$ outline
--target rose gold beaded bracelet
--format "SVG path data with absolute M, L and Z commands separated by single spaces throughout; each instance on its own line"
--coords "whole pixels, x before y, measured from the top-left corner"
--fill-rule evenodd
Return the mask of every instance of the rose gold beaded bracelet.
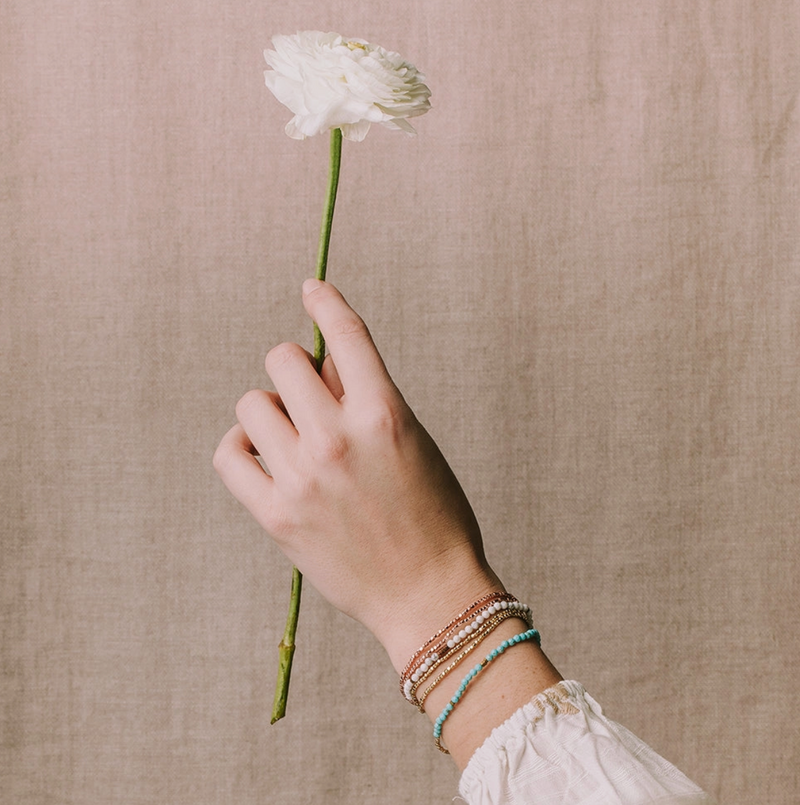
M 471 641 L 466 641 L 458 645 L 449 656 L 445 657 L 442 662 L 433 667 L 429 673 L 417 683 L 413 687 L 411 691 L 411 703 L 415 705 L 421 713 L 425 712 L 424 703 L 430 693 L 473 651 L 504 621 L 510 618 L 520 618 L 524 617 L 519 612 L 509 609 L 500 612 L 491 617 L 489 621 L 485 622 L 481 630 L 473 635 Z M 463 649 L 453 660 L 433 681 L 421 694 L 417 696 L 417 692 L 429 680 L 435 670 L 450 659 L 459 649 Z M 530 623 L 530 619 L 526 619 L 526 623 Z
M 495 592 L 487 595 L 472 604 L 457 615 L 444 627 L 440 630 L 416 651 L 404 668 L 400 676 L 400 689 L 404 696 L 408 681 L 426 660 L 443 648 L 456 630 L 461 628 L 465 622 L 471 620 L 474 614 L 483 607 L 487 607 L 497 602 L 515 600 L 514 596 L 504 592 Z
M 529 622 L 531 618 L 530 608 L 519 602 L 513 595 L 498 592 L 485 596 L 460 613 L 445 627 L 428 640 L 415 654 L 403 670 L 400 679 L 401 693 L 409 701 L 419 707 L 414 695 L 419 684 L 431 674 L 433 670 L 466 645 L 464 641 L 471 642 L 470 636 L 479 632 L 489 634 L 482 625 L 498 612 L 511 611 L 506 617 L 519 617 Z
M 443 628 L 438 632 L 417 650 L 406 665 L 401 673 L 401 677 L 405 677 L 415 662 L 439 637 L 453 628 L 458 623 L 479 607 L 486 606 L 493 600 L 515 600 L 515 597 L 505 592 L 493 592 L 485 596 L 472 604 L 456 616 Z

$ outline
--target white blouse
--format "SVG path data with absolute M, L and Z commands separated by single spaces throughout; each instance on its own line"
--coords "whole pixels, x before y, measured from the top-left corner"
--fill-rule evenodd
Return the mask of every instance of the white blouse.
M 639 805 L 658 802 L 663 805 L 708 805 L 714 801 L 672 765 L 624 727 L 604 716 L 600 706 L 586 692 L 582 685 L 574 681 L 562 681 L 537 696 L 496 729 L 472 757 L 460 780 L 459 793 L 469 805 Z

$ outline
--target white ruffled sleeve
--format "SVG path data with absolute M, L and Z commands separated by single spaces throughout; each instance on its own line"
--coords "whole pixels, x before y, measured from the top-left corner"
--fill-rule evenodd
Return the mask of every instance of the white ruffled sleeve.
M 624 727 L 604 716 L 600 707 L 577 681 L 564 681 L 540 694 L 495 730 L 472 757 L 460 780 L 459 793 L 469 805 L 640 805 L 647 803 L 666 805 L 709 805 L 713 800 L 672 765 Z

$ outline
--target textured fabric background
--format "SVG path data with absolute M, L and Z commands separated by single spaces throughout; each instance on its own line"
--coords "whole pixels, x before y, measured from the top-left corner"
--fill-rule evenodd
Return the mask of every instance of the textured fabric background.
M 329 275 L 367 320 L 395 378 L 454 466 L 480 517 L 490 560 L 513 592 L 533 605 L 548 653 L 565 675 L 581 680 L 607 710 L 724 802 L 796 803 L 800 765 L 797 685 L 800 372 L 800 7 L 793 1 L 668 0 L 558 3 L 352 0 L 216 3 L 181 0 L 3 0 L 0 9 L 2 307 L 0 637 L 0 802 L 16 805 L 84 805 L 449 802 L 456 791 L 456 768 L 432 747 L 429 723 L 400 699 L 390 662 L 367 632 L 306 590 L 288 718 L 269 727 L 276 656 L 288 599 L 289 565 L 216 479 L 210 458 L 242 392 L 265 383 L 263 355 L 277 341 L 311 341 L 298 290 L 313 268 L 327 159 L 326 137 L 296 143 L 282 133 L 288 114 L 263 87 L 262 51 L 272 34 L 310 28 L 337 30 L 394 48 L 427 73 L 435 109 L 419 121 L 417 139 L 376 128 L 362 144 L 346 143 Z

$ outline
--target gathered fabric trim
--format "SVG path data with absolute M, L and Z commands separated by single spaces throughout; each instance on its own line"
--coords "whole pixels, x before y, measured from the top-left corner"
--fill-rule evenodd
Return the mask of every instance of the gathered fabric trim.
M 537 695 L 494 730 L 473 755 L 461 777 L 459 791 L 463 799 L 453 800 L 479 805 L 527 805 L 532 802 L 563 805 L 639 805 L 644 802 L 665 805 L 684 805 L 713 802 L 711 798 L 676 768 L 623 726 L 605 717 L 600 706 L 578 681 L 564 680 Z

